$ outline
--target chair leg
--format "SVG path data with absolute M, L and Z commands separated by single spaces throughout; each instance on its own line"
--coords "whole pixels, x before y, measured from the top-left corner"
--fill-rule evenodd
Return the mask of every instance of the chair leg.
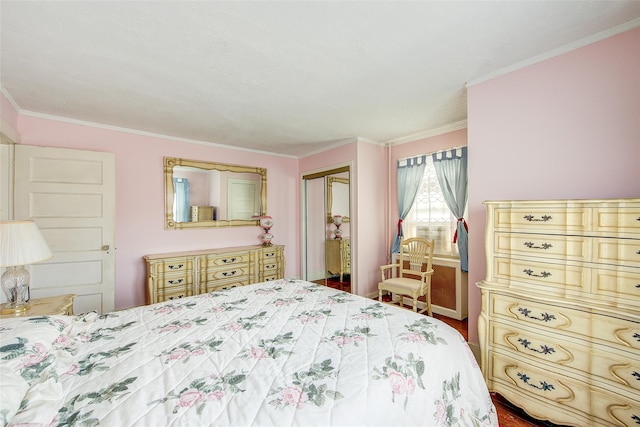
M 382 289 L 379 289 L 379 301 L 382 302 Z
M 417 309 L 417 306 L 418 296 L 414 294 L 413 297 L 413 311 L 415 312 L 419 311 Z

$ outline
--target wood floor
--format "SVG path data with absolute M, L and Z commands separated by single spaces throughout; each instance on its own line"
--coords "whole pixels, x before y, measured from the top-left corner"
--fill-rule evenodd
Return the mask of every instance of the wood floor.
M 500 427 L 558 427 L 551 423 L 537 420 L 530 417 L 523 411 L 513 405 L 501 396 L 492 392 L 492 399 L 497 411 L 499 424 Z M 457 330 L 468 342 L 468 320 L 465 319 L 461 321 L 436 314 L 434 314 L 434 317 L 446 323 Z M 333 288 L 339 289 L 350 292 L 350 283 L 347 281 L 341 282 L 337 279 L 327 281 L 327 285 Z M 324 280 L 316 283 L 324 284 Z

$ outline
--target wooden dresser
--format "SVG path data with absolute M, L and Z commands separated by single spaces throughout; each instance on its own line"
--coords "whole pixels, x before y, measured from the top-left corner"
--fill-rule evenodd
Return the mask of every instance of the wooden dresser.
M 344 238 L 342 239 L 330 239 L 326 240 L 326 269 L 328 274 L 339 274 L 342 283 L 344 274 L 350 274 L 351 257 L 350 240 L 349 238 Z
M 640 199 L 532 201 L 485 201 L 487 209 L 486 247 L 487 263 L 486 279 L 478 284 L 482 294 L 482 309 L 478 324 L 481 350 L 481 366 L 490 391 L 497 392 L 536 418 L 549 420 L 557 424 L 635 426 L 640 425 Z
M 284 246 L 280 245 L 275 245 L 270 247 L 256 246 L 251 246 L 147 255 L 143 257 L 146 263 L 147 281 L 147 303 L 150 304 L 233 287 L 283 278 L 285 269 Z

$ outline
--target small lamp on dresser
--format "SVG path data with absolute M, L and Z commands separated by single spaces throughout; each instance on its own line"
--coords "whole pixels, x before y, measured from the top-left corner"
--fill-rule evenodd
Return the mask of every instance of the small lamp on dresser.
M 23 266 L 49 259 L 53 256 L 46 242 L 34 221 L 30 220 L 20 220 L 18 221 L 0 221 L 0 267 L 9 267 L 1 276 L 0 283 L 8 301 L 0 310 L 0 314 L 9 314 L 20 313 L 29 309 L 29 273 Z

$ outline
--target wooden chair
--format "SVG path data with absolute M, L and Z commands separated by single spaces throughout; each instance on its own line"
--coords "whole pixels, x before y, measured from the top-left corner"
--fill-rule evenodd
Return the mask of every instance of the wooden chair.
M 404 294 L 413 298 L 413 311 L 418 313 L 417 306 L 418 297 L 426 296 L 426 307 L 420 313 L 427 311 L 429 316 L 432 316 L 431 303 L 431 276 L 433 275 L 432 262 L 434 247 L 434 242 L 423 238 L 411 238 L 401 241 L 399 258 L 397 263 L 381 266 L 381 281 L 378 286 L 379 290 L 379 301 L 382 301 L 383 291 L 390 292 L 393 304 L 394 294 L 400 294 L 400 305 L 404 306 L 402 302 Z M 397 268 L 397 277 L 392 277 L 393 270 Z

